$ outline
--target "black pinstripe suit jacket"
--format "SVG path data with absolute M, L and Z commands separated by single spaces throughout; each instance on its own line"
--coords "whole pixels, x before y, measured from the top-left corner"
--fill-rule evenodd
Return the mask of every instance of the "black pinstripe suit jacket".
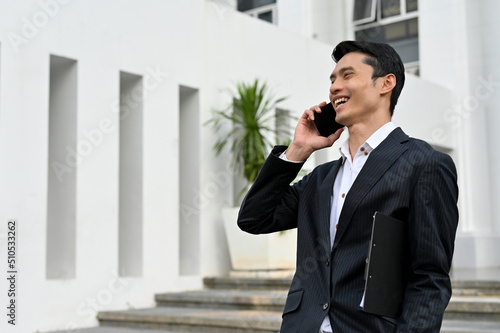
M 245 198 L 239 213 L 238 224 L 241 229 L 253 234 L 269 233 L 298 227 L 297 266 L 283 313 L 281 333 L 317 333 L 324 318 L 329 313 L 334 332 L 439 332 L 444 311 L 451 295 L 451 285 L 449 275 L 458 220 L 457 198 L 458 194 L 456 170 L 452 159 L 447 155 L 436 151 L 425 142 L 409 137 L 398 127 L 372 152 L 348 193 L 341 213 L 333 247 L 330 248 L 329 224 L 333 183 L 340 166 L 341 160 L 330 162 L 319 166 L 294 186 L 289 185 L 303 165 L 282 161 L 278 156 L 287 147 L 276 147 L 266 161 L 258 177 Z M 359 307 L 364 288 L 364 267 L 371 232 L 372 218 L 375 210 L 407 222 L 408 235 L 408 264 L 406 288 L 401 316 L 396 320 L 367 313 Z

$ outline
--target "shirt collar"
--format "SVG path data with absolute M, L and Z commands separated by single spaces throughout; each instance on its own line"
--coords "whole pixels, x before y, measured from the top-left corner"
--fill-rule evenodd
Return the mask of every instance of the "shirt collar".
M 370 136 L 362 146 L 367 146 L 371 148 L 371 150 L 375 149 L 381 142 L 385 140 L 392 131 L 397 128 L 392 121 L 387 123 L 381 127 Z M 350 158 L 349 145 L 349 137 L 343 143 L 339 149 L 340 153 L 342 157 L 342 162 L 343 164 L 349 155 Z
M 388 122 L 371 135 L 366 141 L 367 144 L 373 149 L 375 149 L 380 143 L 386 139 L 389 135 L 396 127 L 394 123 L 392 122 Z

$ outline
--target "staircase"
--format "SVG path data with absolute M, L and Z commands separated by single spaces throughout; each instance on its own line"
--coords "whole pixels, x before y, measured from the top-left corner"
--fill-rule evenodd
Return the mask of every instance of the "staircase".
M 158 329 L 174 332 L 243 333 L 265 333 L 278 332 L 281 324 L 281 313 L 285 303 L 287 292 L 291 282 L 290 278 L 256 278 L 234 277 L 204 278 L 205 290 L 160 294 L 156 295 L 157 308 L 150 309 L 118 312 L 101 312 L 98 316 L 101 326 L 112 327 L 123 326 L 139 328 Z
M 465 332 L 470 333 L 493 332 L 500 332 L 500 281 L 455 281 L 452 283 L 453 291 L 453 295 L 447 308 L 445 314 L 441 332 L 446 333 Z
M 281 312 L 284 306 L 288 289 L 291 282 L 291 278 L 230 276 L 228 277 L 204 278 L 205 290 L 159 294 L 155 298 L 157 304 L 155 308 L 136 310 L 101 312 L 97 315 L 100 322 L 100 327 L 80 330 L 81 333 L 154 333 L 159 331 L 174 333 L 186 332 L 199 333 L 224 332 L 239 333 L 257 333 L 278 332 L 281 324 Z M 441 333 L 473 333 L 500 332 L 500 282 L 474 281 L 472 282 L 453 282 L 454 294 L 446 311 Z

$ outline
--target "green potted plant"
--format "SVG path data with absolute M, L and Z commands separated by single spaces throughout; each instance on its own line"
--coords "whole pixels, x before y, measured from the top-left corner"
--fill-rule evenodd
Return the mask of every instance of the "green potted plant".
M 232 101 L 225 109 L 214 111 L 214 117 L 206 123 L 211 125 L 218 136 L 214 149 L 217 156 L 228 147 L 231 154 L 231 164 L 237 173 L 245 178 L 247 183 L 238 196 L 238 199 L 255 180 L 267 156 L 275 143 L 283 143 L 291 138 L 292 130 L 290 123 L 291 117 L 288 112 L 276 112 L 277 104 L 284 101 L 287 97 L 275 98 L 266 83 L 255 79 L 252 83 L 239 82 L 235 84 L 235 90 L 228 89 Z M 252 235 L 242 232 L 237 226 L 236 220 L 239 206 L 223 210 L 224 225 L 233 269 L 238 270 L 277 269 L 291 269 L 295 266 L 296 244 L 296 231 L 266 235 Z
M 246 179 L 247 185 L 242 191 L 247 191 L 249 185 L 254 182 L 268 154 L 275 143 L 285 143 L 276 141 L 283 140 L 283 136 L 291 136 L 291 130 L 289 123 L 290 116 L 284 111 L 278 115 L 275 111 L 277 104 L 284 101 L 287 97 L 275 98 L 266 83 L 255 79 L 252 83 L 240 82 L 235 83 L 236 90 L 227 90 L 233 100 L 225 109 L 214 111 L 215 115 L 207 124 L 213 125 L 213 129 L 220 136 L 213 147 L 218 156 L 228 145 L 232 156 L 231 164 L 237 173 Z M 225 125 L 230 125 L 230 129 L 224 132 Z

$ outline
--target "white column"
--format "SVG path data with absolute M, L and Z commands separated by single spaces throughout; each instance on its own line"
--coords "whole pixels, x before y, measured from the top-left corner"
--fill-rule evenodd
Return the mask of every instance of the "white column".
M 500 55 L 500 46 L 498 34 L 500 27 L 500 22 L 497 15 L 500 11 L 500 2 L 492 0 L 481 2 L 480 17 L 482 24 L 482 31 L 480 37 L 482 41 L 484 62 L 483 63 L 486 83 L 482 83 L 484 87 L 483 92 L 487 97 L 484 102 L 486 119 L 486 129 L 489 146 L 487 154 L 484 158 L 488 160 L 489 171 L 490 199 L 492 203 L 492 231 L 496 234 L 500 234 L 500 176 L 498 172 L 500 169 L 500 156 L 496 152 L 497 145 L 500 140 L 500 114 L 498 106 L 500 105 L 500 65 L 498 62 Z
M 421 77 L 443 85 L 455 92 L 455 102 L 453 108 L 445 112 L 444 117 L 450 124 L 457 137 L 457 151 L 452 153 L 458 168 L 460 192 L 460 221 L 454 263 L 455 267 L 487 267 L 500 265 L 500 259 L 494 255 L 498 250 L 499 237 L 493 212 L 495 202 L 492 194 L 500 189 L 492 177 L 494 172 L 492 154 L 493 145 L 492 136 L 497 130 L 493 131 L 492 114 L 489 110 L 496 100 L 487 82 L 492 73 L 486 64 L 490 48 L 495 48 L 483 36 L 485 26 L 482 12 L 492 12 L 497 5 L 493 0 L 486 3 L 466 0 L 462 1 L 445 0 L 438 2 L 430 0 L 421 0 L 419 4 L 419 20 Z

